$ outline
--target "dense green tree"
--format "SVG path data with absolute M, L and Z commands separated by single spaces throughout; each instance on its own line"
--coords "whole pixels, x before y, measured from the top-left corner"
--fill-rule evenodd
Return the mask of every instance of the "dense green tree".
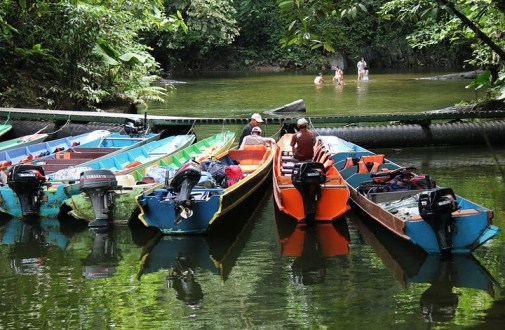
M 146 48 L 138 39 L 138 32 L 144 29 L 162 29 L 173 30 L 180 26 L 184 26 L 179 16 L 164 16 L 162 3 L 157 0 L 116 1 L 98 0 L 81 1 L 75 0 L 46 1 L 42 0 L 23 1 L 6 0 L 0 4 L 0 20 L 3 24 L 0 36 L 0 102 L 5 106 L 19 106 L 19 100 L 32 99 L 31 106 L 54 108 L 88 108 L 108 100 L 123 99 L 130 102 L 139 102 L 151 98 L 161 100 L 160 95 L 162 91 L 150 86 L 157 68 L 157 64 Z
M 377 23 L 367 26 L 373 28 L 369 34 L 362 31 L 355 34 L 364 37 L 368 45 L 384 36 L 387 43 L 393 40 L 391 30 L 402 31 L 413 48 L 418 49 L 427 49 L 438 52 L 442 49 L 434 47 L 442 45 L 447 49 L 464 49 L 471 46 L 472 54 L 465 59 L 472 66 L 490 68 L 490 84 L 503 84 L 504 78 L 498 74 L 505 58 L 505 39 L 503 35 L 503 26 L 505 26 L 504 5 L 502 0 L 393 0 L 385 2 L 372 0 L 364 0 L 357 2 L 346 0 L 337 2 L 330 0 L 276 0 L 286 21 L 287 35 L 283 45 L 295 44 L 316 49 L 321 48 L 328 52 L 342 52 L 341 43 L 337 36 L 348 29 L 351 24 L 360 26 L 374 22 L 374 16 Z M 395 27 L 384 35 L 380 29 L 388 26 L 383 20 L 394 21 Z M 345 33 L 345 38 L 352 38 L 352 34 Z M 381 48 L 373 44 L 374 52 Z M 356 44 L 360 44 L 360 40 L 353 40 Z
M 386 18 L 390 19 L 394 17 L 398 20 L 405 20 L 410 19 L 418 22 L 415 29 L 408 37 L 410 44 L 414 47 L 422 48 L 447 41 L 454 43 L 468 42 L 472 47 L 472 56 L 466 61 L 474 66 L 486 69 L 484 73 L 473 81 L 470 86 L 478 88 L 485 86 L 490 88 L 490 96 L 505 100 L 505 74 L 499 72 L 504 70 L 505 62 L 505 37 L 503 28 L 505 24 L 505 6 L 501 0 L 426 0 L 422 1 L 404 0 L 393 0 L 384 4 L 380 13 Z
M 220 50 L 233 42 L 239 33 L 236 20 L 236 11 L 230 0 L 177 0 L 171 1 L 165 0 L 166 12 L 179 11 L 187 26 L 187 34 L 175 34 L 165 31 L 150 31 L 144 35 L 147 44 L 153 48 L 153 54 L 166 71 L 171 71 L 175 66 L 184 70 L 199 69 L 205 69 L 207 63 L 214 54 L 219 54 Z

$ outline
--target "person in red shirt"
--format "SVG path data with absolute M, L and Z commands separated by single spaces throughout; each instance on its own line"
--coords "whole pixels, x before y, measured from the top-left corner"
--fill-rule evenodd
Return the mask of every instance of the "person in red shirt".
M 309 122 L 304 118 L 302 118 L 297 121 L 297 126 L 299 131 L 293 135 L 292 139 L 290 144 L 293 150 L 293 154 L 294 158 L 300 161 L 312 160 L 314 153 L 315 136 L 307 127 Z

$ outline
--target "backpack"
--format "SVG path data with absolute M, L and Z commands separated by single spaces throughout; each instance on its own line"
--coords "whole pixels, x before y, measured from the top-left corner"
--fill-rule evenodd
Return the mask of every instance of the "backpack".
M 226 166 L 224 165 L 219 161 L 213 160 L 209 160 L 211 161 L 206 161 L 202 162 L 202 170 L 210 173 L 218 185 L 222 187 L 223 188 L 227 188 L 228 186 L 227 178 L 225 172 L 225 170 Z

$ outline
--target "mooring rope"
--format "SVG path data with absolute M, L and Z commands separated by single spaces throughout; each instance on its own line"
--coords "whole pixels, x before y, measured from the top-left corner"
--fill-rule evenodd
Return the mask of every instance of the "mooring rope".
M 9 122 L 10 118 L 10 114 L 12 113 L 9 112 L 6 120 L 3 125 L 5 125 Z
M 61 131 L 66 126 L 71 122 L 70 117 L 71 116 L 69 116 L 66 122 L 57 130 L 53 132 L 49 133 L 46 134 L 51 135 L 52 135 L 57 133 Z

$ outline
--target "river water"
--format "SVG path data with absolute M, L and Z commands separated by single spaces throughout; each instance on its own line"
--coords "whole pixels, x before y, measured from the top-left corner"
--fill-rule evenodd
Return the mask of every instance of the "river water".
M 505 327 L 505 239 L 503 233 L 475 251 L 472 256 L 455 258 L 450 262 L 442 262 L 435 256 L 428 256 L 396 239 L 363 215 L 352 211 L 333 222 L 312 227 L 297 227 L 275 209 L 270 187 L 266 185 L 247 203 L 227 217 L 230 227 L 224 232 L 206 236 L 178 237 L 162 236 L 138 225 L 124 226 L 117 225 L 104 232 L 89 231 L 84 224 L 63 215 L 58 219 L 42 219 L 40 223 L 30 224 L 6 217 L 0 218 L 0 329 L 358 329 L 495 329 Z M 505 184 L 498 165 L 505 168 L 505 147 L 467 147 L 412 148 L 379 150 L 396 163 L 415 166 L 422 173 L 429 173 L 440 185 L 451 186 L 456 193 L 494 210 L 496 225 L 505 228 Z M 263 78 L 270 88 L 258 87 L 255 105 L 253 96 L 240 95 L 226 106 L 214 99 L 226 99 L 219 91 L 227 85 L 260 85 L 261 76 L 251 74 L 251 82 L 245 77 L 194 78 L 170 96 L 165 113 L 181 115 L 201 115 L 200 110 L 190 111 L 191 105 L 177 99 L 176 95 L 190 94 L 191 84 L 200 86 L 193 93 L 196 108 L 206 98 L 209 107 L 201 106 L 209 115 L 221 116 L 221 112 L 239 116 L 276 107 L 302 97 L 293 94 L 286 98 L 284 92 L 291 90 L 271 74 Z M 310 81 L 300 88 L 322 94 L 321 98 L 304 96 L 308 110 L 321 114 L 335 111 L 320 104 L 334 104 L 326 99 L 330 95 L 335 101 L 334 87 L 329 84 L 321 91 L 313 88 L 310 75 L 305 76 Z M 451 97 L 444 87 L 457 84 L 434 82 L 432 104 L 417 111 L 449 107 L 470 92 L 457 90 Z M 372 104 L 388 103 L 391 111 L 411 109 L 402 100 L 410 97 L 401 93 L 403 85 L 427 82 L 392 75 L 386 80 L 402 80 L 397 86 L 398 105 L 393 96 L 391 101 L 374 100 Z M 341 107 L 339 111 L 350 114 L 355 110 Z M 371 83 L 379 84 L 380 77 L 371 76 Z M 357 83 L 349 77 L 346 89 Z M 385 107 L 368 113 L 387 112 Z M 250 104 L 242 106 L 241 100 L 250 99 Z M 170 110 L 176 103 L 178 111 Z M 438 97 L 447 100 L 435 102 Z

